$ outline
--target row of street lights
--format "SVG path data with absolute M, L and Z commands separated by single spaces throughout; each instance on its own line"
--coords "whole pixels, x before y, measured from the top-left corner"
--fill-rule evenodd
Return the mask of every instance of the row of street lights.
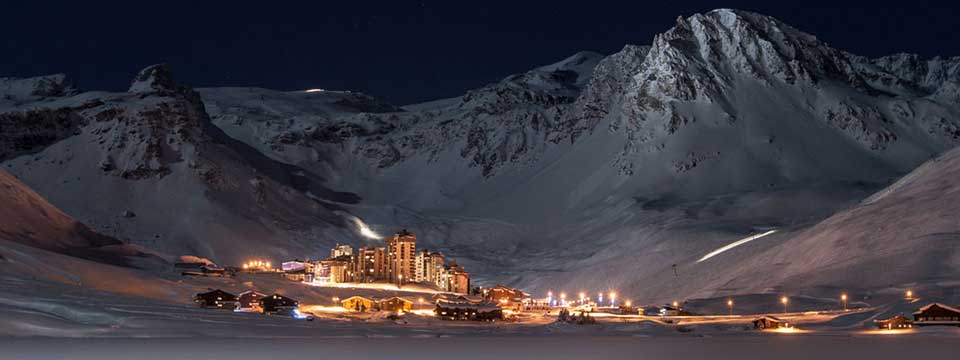
M 844 311 L 848 311 L 848 295 L 845 293 L 841 293 L 840 298 Z M 784 313 L 788 313 L 788 307 L 790 300 L 787 296 L 781 296 L 780 301 L 784 309 Z M 579 303 L 584 304 L 590 301 L 590 298 L 583 292 L 579 292 Z M 729 315 L 733 315 L 734 311 L 734 303 L 733 299 L 728 299 L 726 303 L 728 309 Z M 615 306 L 616 293 L 611 291 L 608 295 L 610 300 L 610 307 Z M 560 293 L 560 306 L 566 306 L 566 293 Z M 904 293 L 907 300 L 911 300 L 914 298 L 914 294 L 912 290 L 908 290 Z M 549 304 L 552 304 L 553 291 L 548 291 L 548 295 L 547 299 Z M 603 293 L 598 293 L 598 304 L 602 304 L 603 300 Z M 673 301 L 672 303 L 673 307 L 679 309 L 679 301 Z M 632 303 L 628 300 L 623 304 L 627 306 L 632 306 Z
M 581 292 L 577 295 L 579 295 L 578 304 L 586 304 L 592 299 L 589 297 L 587 297 L 585 292 Z M 617 292 L 610 292 L 608 295 L 609 300 L 609 304 L 611 307 L 616 306 L 616 302 Z M 566 298 L 566 293 L 561 292 L 559 295 L 560 300 L 559 305 L 563 306 L 567 305 Z M 554 300 L 552 291 L 548 291 L 547 298 L 548 304 L 552 305 Z M 597 302 L 598 306 L 603 304 L 603 292 L 598 293 Z M 629 300 L 625 302 L 625 306 L 631 306 L 632 303 Z

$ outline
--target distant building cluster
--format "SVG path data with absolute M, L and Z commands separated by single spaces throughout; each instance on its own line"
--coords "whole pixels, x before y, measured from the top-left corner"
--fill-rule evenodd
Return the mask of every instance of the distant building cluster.
M 469 273 L 454 261 L 448 261 L 442 253 L 425 250 L 417 251 L 417 239 L 415 234 L 403 229 L 387 240 L 385 246 L 366 246 L 355 249 L 348 245 L 338 244 L 332 249 L 328 258 L 318 261 L 307 261 L 295 260 L 282 263 L 282 269 L 287 277 L 293 280 L 322 284 L 353 283 L 393 283 L 399 286 L 410 283 L 428 285 L 442 291 L 467 294 L 471 289 Z

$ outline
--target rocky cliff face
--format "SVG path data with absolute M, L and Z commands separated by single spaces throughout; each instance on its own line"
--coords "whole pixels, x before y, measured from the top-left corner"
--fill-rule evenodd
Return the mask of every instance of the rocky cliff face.
M 819 121 L 858 143 L 863 149 L 881 151 L 898 141 L 910 141 L 900 135 L 922 127 L 942 149 L 957 144 L 955 116 L 946 116 L 955 110 L 955 104 L 933 95 L 956 77 L 957 59 L 921 60 L 915 56 L 903 55 L 868 60 L 833 48 L 814 37 L 770 17 L 747 12 L 723 9 L 678 19 L 675 27 L 655 37 L 650 50 L 626 87 L 626 100 L 622 109 L 628 143 L 619 162 L 626 173 L 632 173 L 631 153 L 663 150 L 664 139 L 699 121 L 717 119 L 719 124 L 734 127 L 739 119 L 756 115 L 755 107 L 743 105 L 743 99 L 751 97 L 751 91 L 763 91 L 780 98 L 785 106 L 782 117 L 797 121 Z M 712 109 L 708 115 L 699 115 L 690 107 L 705 107 Z M 924 108 L 920 113 L 909 109 Z

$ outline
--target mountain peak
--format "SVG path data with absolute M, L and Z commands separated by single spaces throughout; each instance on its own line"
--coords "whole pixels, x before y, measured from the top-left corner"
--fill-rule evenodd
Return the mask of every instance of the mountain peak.
M 131 93 L 147 93 L 167 91 L 177 91 L 180 87 L 172 80 L 171 72 L 167 64 L 155 64 L 147 67 L 140 71 L 134 79 L 128 90 Z

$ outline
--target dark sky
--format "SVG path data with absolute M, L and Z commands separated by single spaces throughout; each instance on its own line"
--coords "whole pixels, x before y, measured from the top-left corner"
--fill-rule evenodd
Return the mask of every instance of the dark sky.
M 358 90 L 401 104 L 453 96 L 514 73 L 559 60 L 581 49 L 610 54 L 626 44 L 648 44 L 654 35 L 671 27 L 677 17 L 724 7 L 744 9 L 775 16 L 840 48 L 862 55 L 875 56 L 896 52 L 912 52 L 927 56 L 960 54 L 959 2 L 900 1 L 885 6 L 882 2 L 822 1 L 575 1 L 389 1 L 193 1 L 124 1 L 111 4 L 105 1 L 30 1 L 4 0 L 0 6 L 0 76 L 25 76 L 64 72 L 82 89 L 123 90 L 140 67 L 164 61 L 172 66 L 176 80 L 192 86 L 258 86 L 288 90 L 315 88 Z

